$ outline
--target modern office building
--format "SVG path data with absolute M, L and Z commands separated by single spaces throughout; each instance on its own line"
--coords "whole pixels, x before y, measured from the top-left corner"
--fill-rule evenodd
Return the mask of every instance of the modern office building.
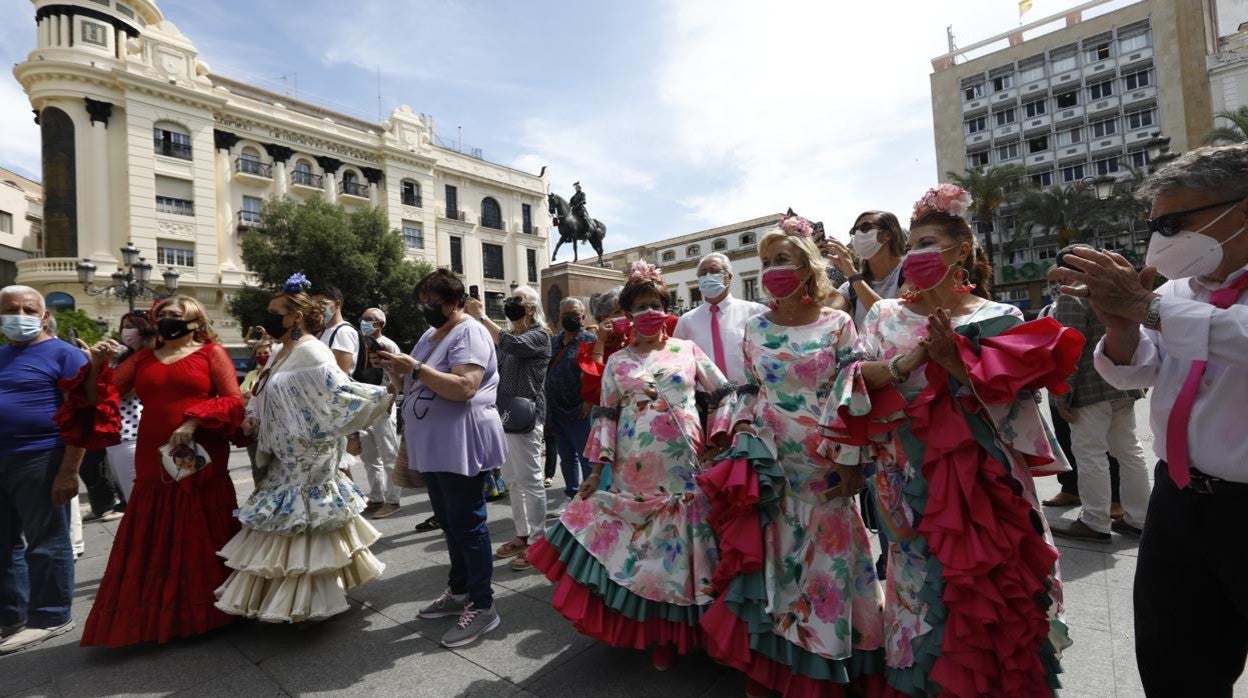
M 485 161 L 475 149 L 467 153 L 439 145 L 432 119 L 403 105 L 378 124 L 212 73 L 200 59 L 193 43 L 149 0 L 34 0 L 34 49 L 13 71 L 29 98 L 42 134 L 45 223 L 39 257 L 17 262 L 19 280 L 47 292 L 64 292 L 91 315 L 115 320 L 127 305 L 108 296 L 88 296 L 77 279 L 78 262 L 89 257 L 106 281 L 127 242 L 132 242 L 159 276 L 168 268 L 179 272 L 179 290 L 204 301 L 227 344 L 241 341 L 237 325 L 224 311 L 228 297 L 253 279 L 239 254 L 241 234 L 260 222 L 259 210 L 266 197 L 322 198 L 347 207 L 378 206 L 387 213 L 391 227 L 402 232 L 410 256 L 452 269 L 480 289 L 492 311 L 501 314 L 501 301 L 514 284 L 536 283 L 547 258 L 546 178 Z
M 0 288 L 17 282 L 17 263 L 34 255 L 42 248 L 42 191 L 39 183 L 9 170 L 0 167 Z
M 1211 0 L 1143 0 L 1115 9 L 1104 7 L 1114 0 L 1091 0 L 1059 15 L 1049 16 L 932 59 L 931 89 L 938 175 L 1003 165 L 1022 165 L 1036 187 L 1070 186 L 1094 177 L 1130 178 L 1129 168 L 1144 169 L 1149 164 L 1148 145 L 1158 135 L 1169 138 L 1170 152 L 1181 152 L 1200 145 L 1210 129 L 1211 100 L 1206 57 L 1215 51 Z M 999 297 L 1027 308 L 1039 305 L 1043 274 L 1057 253 L 1056 235 L 1048 231 L 1035 235 L 1017 231 L 1013 214 L 1006 207 L 994 223 Z M 1092 242 L 1100 246 L 1142 253 L 1148 241 L 1144 231 L 1123 231 Z

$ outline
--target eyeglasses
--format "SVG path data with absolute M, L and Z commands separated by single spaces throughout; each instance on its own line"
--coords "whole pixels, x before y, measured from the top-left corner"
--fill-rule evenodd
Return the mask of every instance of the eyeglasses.
M 1190 215 L 1211 209 L 1236 203 L 1243 201 L 1245 197 L 1238 197 L 1234 199 L 1222 201 L 1196 208 L 1164 214 L 1155 218 L 1148 219 L 1147 223 L 1149 231 L 1168 237 L 1175 235 L 1179 232 L 1183 219 Z

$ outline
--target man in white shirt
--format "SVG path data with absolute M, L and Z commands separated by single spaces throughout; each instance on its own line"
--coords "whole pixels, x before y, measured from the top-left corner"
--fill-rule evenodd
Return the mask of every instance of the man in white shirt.
M 1094 355 L 1096 368 L 1109 384 L 1121 389 L 1151 388 L 1151 422 L 1158 463 L 1139 552 L 1134 588 L 1136 652 L 1143 686 L 1148 695 L 1230 696 L 1248 657 L 1248 541 L 1244 531 L 1244 511 L 1248 509 L 1248 452 L 1244 416 L 1248 400 L 1248 214 L 1248 144 L 1194 149 L 1160 168 L 1146 179 L 1137 194 L 1152 199 L 1151 239 L 1145 269 L 1137 275 L 1121 255 L 1084 249 L 1064 257 L 1079 271 L 1055 267 L 1049 278 L 1082 287 L 1063 286 L 1062 292 L 1086 297 L 1107 330 Z M 1151 283 L 1158 272 L 1171 280 L 1153 292 Z
M 324 328 L 318 338 L 331 349 L 340 368 L 350 376 L 354 372 L 359 351 L 360 338 L 355 328 L 345 321 L 342 315 L 343 295 L 336 287 L 327 286 L 311 297 L 322 305 Z
M 387 518 L 399 511 L 402 489 L 392 483 L 390 475 L 398 454 L 398 441 L 393 404 L 388 414 L 354 436 L 360 445 L 360 455 L 369 485 L 368 502 L 364 513 L 374 519 Z M 389 386 L 389 375 L 383 370 L 375 369 L 370 365 L 369 356 L 371 352 L 379 350 L 395 354 L 399 353 L 399 348 L 395 342 L 382 334 L 387 320 L 385 314 L 380 308 L 368 308 L 361 316 L 359 329 L 363 341 L 369 345 L 361 364 L 353 377 L 357 381 Z
M 697 269 L 698 283 L 704 302 L 696 308 L 680 317 L 674 330 L 674 337 L 693 341 L 708 355 L 731 382 L 742 384 L 746 382 L 743 352 L 743 341 L 746 322 L 752 317 L 767 311 L 767 307 L 759 303 L 732 298 L 730 290 L 733 274 L 730 260 L 722 253 L 713 253 L 701 259 Z

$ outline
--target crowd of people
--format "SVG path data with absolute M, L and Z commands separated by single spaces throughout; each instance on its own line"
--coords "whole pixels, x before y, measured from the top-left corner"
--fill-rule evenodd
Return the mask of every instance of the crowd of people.
M 1248 497 L 1248 454 L 1236 434 L 1235 407 L 1247 393 L 1248 145 L 1197 149 L 1157 169 L 1143 184 L 1153 236 L 1143 270 L 1117 254 L 1078 244 L 1062 249 L 1050 277 L 1054 301 L 1036 320 L 992 298 L 992 268 L 968 221 L 971 194 L 949 183 L 932 188 L 915 203 L 907 230 L 892 212 L 866 211 L 853 222 L 847 246 L 789 214 L 757 243 L 768 306 L 732 297 L 733 260 L 715 252 L 696 267 L 703 304 L 676 318 L 661 269 L 635 261 L 623 285 L 589 299 L 564 298 L 550 327 L 535 289 L 519 286 L 503 304 L 501 327 L 452 272 L 439 268 L 420 281 L 413 298 L 429 328 L 408 354 L 385 336 L 384 310 L 370 307 L 354 326 L 342 317 L 343 295 L 295 273 L 273 294 L 263 326 L 248 334 L 257 367 L 241 382 L 198 301 L 177 295 L 123 318 L 118 335 L 83 350 L 56 340 L 41 295 L 19 285 L 0 290 L 0 393 L 10 417 L 0 424 L 0 535 L 13 552 L 0 557 L 0 654 L 26 649 L 70 630 L 74 559 L 71 523 L 81 464 L 101 452 L 125 509 L 80 644 L 114 647 L 204 633 L 243 617 L 272 622 L 310 622 L 348 611 L 347 592 L 385 573 L 370 547 L 381 536 L 370 522 L 399 512 L 402 487 L 425 487 L 433 515 L 416 530 L 442 530 L 450 563 L 446 589 L 417 612 L 420 618 L 456 617 L 441 644 L 460 648 L 501 626 L 491 587 L 497 559 L 519 573 L 535 568 L 555 585 L 552 606 L 580 632 L 608 645 L 646 651 L 658 671 L 696 650 L 746 675 L 748 695 L 1050 696 L 1060 685 L 1061 654 L 1069 645 L 1056 536 L 1105 543 L 1115 534 L 1141 538 L 1135 589 L 1136 652 L 1149 695 L 1228 695 L 1248 656 L 1248 551 L 1234 524 Z M 248 448 L 256 490 L 240 506 L 227 470 L 231 442 Z M 1158 462 L 1151 487 L 1133 408 L 1148 390 Z M 515 534 L 493 547 L 485 503 L 506 490 Z M 1080 506 L 1074 522 L 1050 527 L 1045 509 Z M 1034 477 L 1060 477 L 1059 495 L 1040 502 Z M 357 456 L 367 477 L 367 495 L 347 471 Z M 550 489 L 555 467 L 562 473 L 563 497 Z

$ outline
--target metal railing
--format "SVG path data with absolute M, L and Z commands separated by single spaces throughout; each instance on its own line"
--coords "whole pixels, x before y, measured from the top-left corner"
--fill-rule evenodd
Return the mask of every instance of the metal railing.
M 323 176 L 306 171 L 294 170 L 291 174 L 291 178 L 292 184 L 297 185 L 311 187 L 319 189 L 323 188 Z
M 466 221 L 466 215 L 464 211 L 456 210 L 450 210 L 443 208 L 443 217 L 453 220 L 462 221 Z
M 160 213 L 166 213 L 187 216 L 194 216 L 194 201 L 157 195 L 155 198 L 156 211 Z
M 339 194 L 353 196 L 363 198 L 368 198 L 369 194 L 367 185 L 359 182 L 349 181 L 344 181 L 339 184 Z
M 422 198 L 419 196 L 402 196 L 401 201 L 402 205 L 420 208 L 422 207 Z
M 506 227 L 501 219 L 487 216 L 479 216 L 479 225 L 482 227 L 496 230 L 505 231 Z
M 241 210 L 237 212 L 238 228 L 258 228 L 261 224 L 261 214 L 259 211 Z
M 154 139 L 154 147 L 156 154 L 187 160 L 192 160 L 192 146 L 189 144 L 180 143 L 158 139 Z
M 235 160 L 234 172 L 272 179 L 272 165 L 269 163 L 264 163 L 258 160 L 251 158 L 240 157 Z

